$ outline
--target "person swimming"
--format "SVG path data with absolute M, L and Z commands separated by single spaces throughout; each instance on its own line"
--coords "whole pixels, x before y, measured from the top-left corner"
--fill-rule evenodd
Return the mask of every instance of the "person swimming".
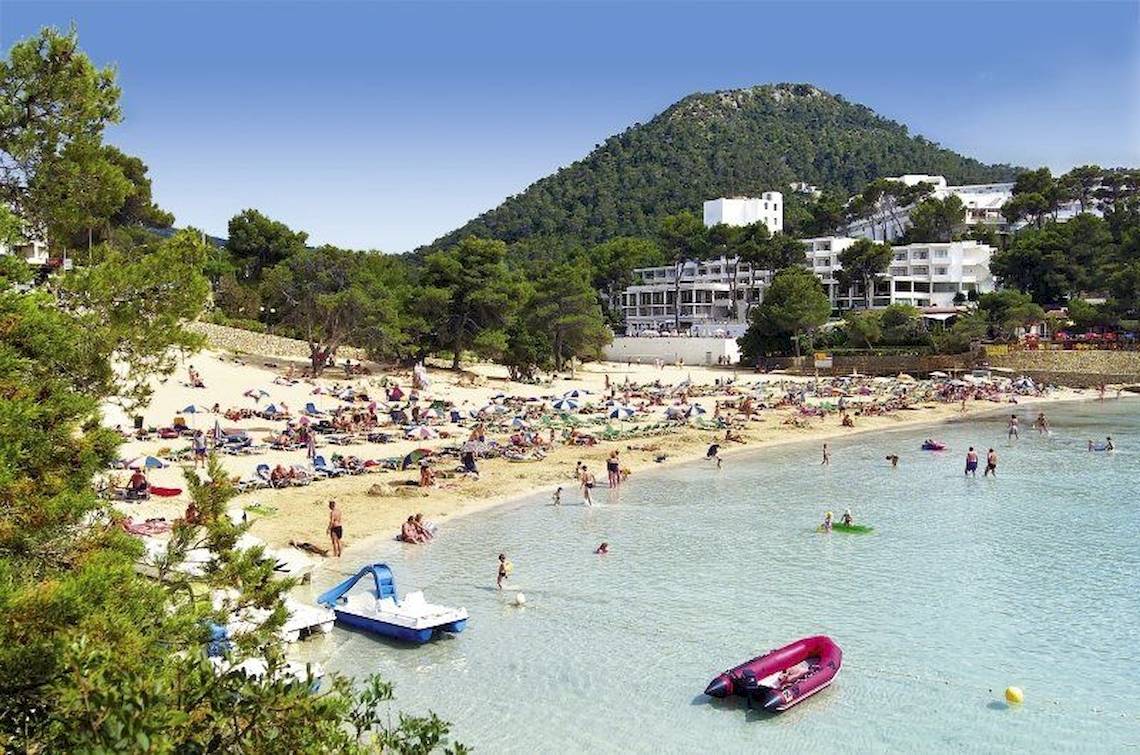
M 899 460 L 899 456 L 896 454 L 888 454 L 884 459 L 888 460 L 893 468 L 898 466 Z
M 608 542 L 602 542 L 596 549 L 593 553 L 600 555 L 605 555 L 609 553 Z

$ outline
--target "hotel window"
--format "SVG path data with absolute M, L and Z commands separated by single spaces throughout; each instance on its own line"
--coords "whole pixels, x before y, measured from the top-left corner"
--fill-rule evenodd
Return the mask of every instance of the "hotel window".
M 948 275 L 948 267 L 935 267 L 935 275 Z
M 906 252 L 901 252 L 899 253 L 895 253 L 894 258 L 895 261 L 904 262 L 909 258 Z
M 905 276 L 907 273 L 907 267 L 891 267 L 890 270 L 890 275 L 895 276 Z
M 912 269 L 912 275 L 924 275 L 928 274 L 929 270 L 928 266 L 914 266 Z
M 934 251 L 934 256 L 937 258 L 946 258 L 948 255 L 948 250 L 944 249 L 938 249 Z
M 914 257 L 915 259 L 924 260 L 928 259 L 928 252 L 925 250 L 915 251 Z
M 930 284 L 925 282 L 914 282 L 914 288 L 915 292 L 921 292 L 930 293 Z

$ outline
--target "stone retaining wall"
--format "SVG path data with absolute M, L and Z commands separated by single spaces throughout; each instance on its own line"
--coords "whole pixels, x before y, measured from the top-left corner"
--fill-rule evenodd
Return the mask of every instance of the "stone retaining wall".
M 994 354 L 987 357 L 992 365 L 1032 374 L 1037 373 L 1064 376 L 1066 384 L 1086 386 L 1103 383 L 1140 382 L 1140 351 L 1104 350 L 1029 350 L 1013 351 L 1003 354 Z
M 210 348 L 240 353 L 253 354 L 289 359 L 309 360 L 310 356 L 308 344 L 304 341 L 230 327 L 206 322 L 197 321 L 189 324 L 188 329 L 205 337 Z M 362 361 L 368 359 L 363 349 L 343 346 L 336 355 L 341 359 L 348 358 Z
M 866 355 L 834 356 L 832 369 L 819 369 L 819 375 L 846 375 L 856 371 L 862 374 L 891 376 L 902 372 L 919 375 L 931 372 L 970 369 L 985 362 L 994 367 L 1010 369 L 1019 374 L 1026 374 L 1038 381 L 1075 387 L 1094 387 L 1103 384 L 1140 383 L 1140 352 L 1098 350 L 1042 351 L 1025 351 L 991 354 L 870 356 Z M 767 369 L 783 369 L 800 374 L 814 374 L 813 357 L 808 356 L 799 358 L 775 358 L 764 361 Z

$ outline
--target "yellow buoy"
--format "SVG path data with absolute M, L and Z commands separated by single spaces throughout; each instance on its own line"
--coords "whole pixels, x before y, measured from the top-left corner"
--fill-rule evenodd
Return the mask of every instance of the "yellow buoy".
M 1005 698 L 1008 703 L 1015 704 L 1020 704 L 1023 702 L 1024 696 L 1022 689 L 1015 686 L 1010 686 L 1005 689 Z

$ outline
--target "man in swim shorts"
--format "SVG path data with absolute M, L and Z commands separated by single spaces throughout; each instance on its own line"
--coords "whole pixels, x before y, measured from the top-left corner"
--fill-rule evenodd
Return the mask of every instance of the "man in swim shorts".
M 994 449 L 990 448 L 987 454 L 987 465 L 984 471 L 984 477 L 992 474 L 996 479 L 996 469 L 998 457 Z
M 978 454 L 971 445 L 968 450 L 966 457 L 965 475 L 976 477 L 976 471 L 978 463 Z
M 328 505 L 329 507 L 329 518 L 328 533 L 330 537 L 332 548 L 332 552 L 335 557 L 340 557 L 342 553 L 342 548 L 341 543 L 343 536 L 342 513 L 337 507 L 335 500 L 330 500 Z
M 1008 438 L 1013 439 L 1019 439 L 1019 422 L 1016 414 L 1011 414 L 1008 425 Z
M 581 468 L 580 477 L 581 490 L 585 504 L 589 507 L 593 505 L 591 494 L 591 490 L 595 487 L 596 480 L 593 474 L 588 471 L 587 467 L 583 464 Z

